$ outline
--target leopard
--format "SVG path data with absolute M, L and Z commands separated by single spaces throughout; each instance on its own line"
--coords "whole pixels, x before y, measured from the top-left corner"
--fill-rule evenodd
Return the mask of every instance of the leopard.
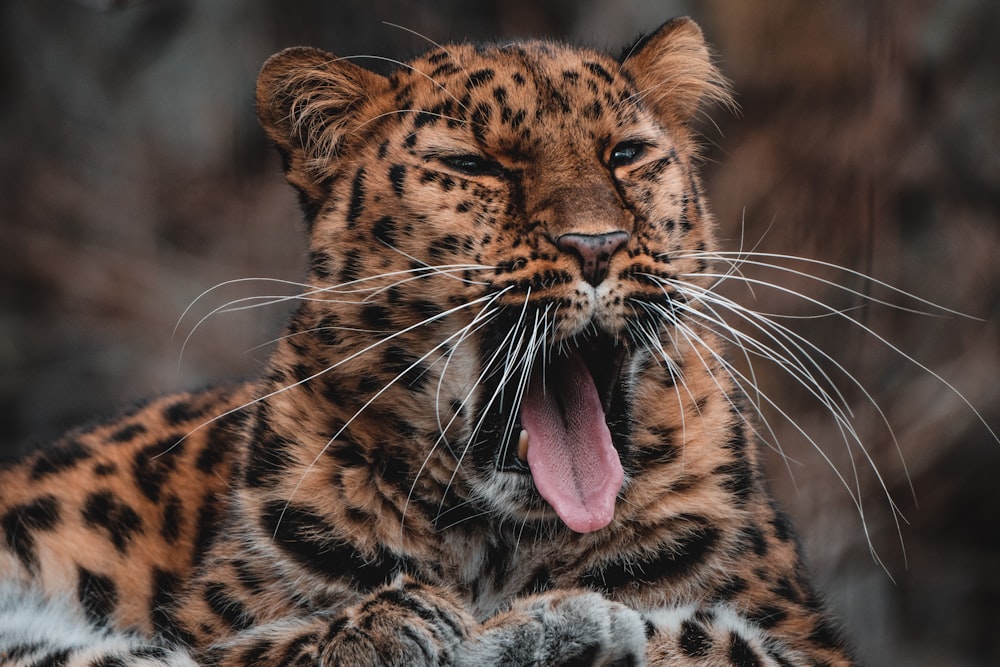
M 667 22 L 617 55 L 545 39 L 437 45 L 383 74 L 309 46 L 284 49 L 265 62 L 255 85 L 258 118 L 299 198 L 308 242 L 308 268 L 285 331 L 256 379 L 152 399 L 108 420 L 76 430 L 0 470 L 0 664 L 11 666 L 462 665 L 773 666 L 858 664 L 810 577 L 792 524 L 766 488 L 761 435 L 746 385 L 727 358 L 732 342 L 716 313 L 711 259 L 720 246 L 699 173 L 703 159 L 696 119 L 706 107 L 733 103 L 729 85 L 695 21 L 680 17 Z

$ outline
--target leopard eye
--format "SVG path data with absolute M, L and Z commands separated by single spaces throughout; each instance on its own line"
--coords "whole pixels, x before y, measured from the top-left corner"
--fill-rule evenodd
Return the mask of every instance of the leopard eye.
M 462 154 L 458 155 L 443 156 L 438 159 L 449 168 L 470 176 L 495 175 L 501 175 L 503 171 L 502 166 L 497 162 L 483 156 L 474 154 Z
M 614 146 L 609 154 L 608 163 L 609 168 L 614 169 L 632 164 L 642 157 L 646 150 L 647 146 L 645 143 L 638 141 L 623 141 Z

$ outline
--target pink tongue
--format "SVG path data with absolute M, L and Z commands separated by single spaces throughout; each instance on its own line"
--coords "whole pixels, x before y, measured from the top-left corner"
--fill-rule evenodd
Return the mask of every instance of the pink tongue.
M 563 362 L 549 366 L 544 383 L 540 374 L 533 375 L 521 407 L 521 422 L 528 435 L 528 463 L 536 488 L 570 529 L 582 533 L 599 530 L 610 523 L 614 515 L 615 501 L 624 479 L 621 463 L 614 447 L 594 381 L 579 355 L 575 354 Z

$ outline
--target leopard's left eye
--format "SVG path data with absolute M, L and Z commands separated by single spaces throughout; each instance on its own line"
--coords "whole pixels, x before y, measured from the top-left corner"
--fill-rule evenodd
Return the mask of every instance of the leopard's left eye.
M 638 141 L 625 141 L 619 143 L 613 147 L 609 154 L 608 163 L 609 168 L 614 169 L 632 164 L 642 157 L 646 150 L 648 144 Z

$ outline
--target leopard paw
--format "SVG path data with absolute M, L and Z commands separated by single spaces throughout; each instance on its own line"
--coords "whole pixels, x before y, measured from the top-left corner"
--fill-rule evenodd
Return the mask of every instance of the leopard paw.
M 519 601 L 512 610 L 488 621 L 478 635 L 470 639 L 462 650 L 460 665 L 548 665 L 592 667 L 638 667 L 646 665 L 646 623 L 636 611 L 591 592 L 570 591 L 539 595 Z

